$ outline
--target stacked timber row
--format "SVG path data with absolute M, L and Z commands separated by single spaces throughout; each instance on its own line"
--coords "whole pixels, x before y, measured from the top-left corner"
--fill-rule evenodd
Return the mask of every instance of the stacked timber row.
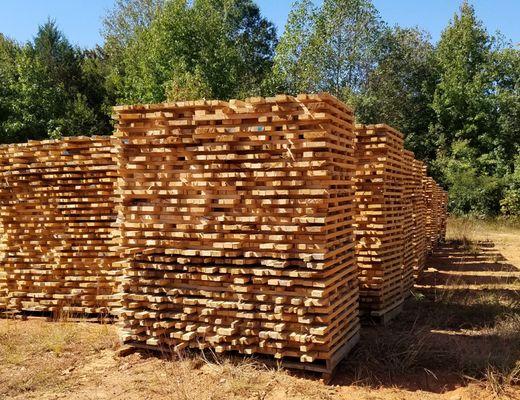
M 356 208 L 355 223 L 356 254 L 360 280 L 360 310 L 369 311 L 375 316 L 381 316 L 400 306 L 404 299 L 405 285 L 403 278 L 405 272 L 408 280 L 409 269 L 405 271 L 404 220 L 405 216 L 412 217 L 404 210 L 405 186 L 405 164 L 403 160 L 403 134 L 386 125 L 357 125 L 355 145 L 356 174 L 354 179 Z
M 426 206 L 426 216 L 425 227 L 426 231 L 425 236 L 427 244 L 427 252 L 430 253 L 435 249 L 440 242 L 444 241 L 446 233 L 447 213 L 448 194 L 437 184 L 433 178 L 424 176 L 423 180 Z
M 403 158 L 403 196 L 402 200 L 403 210 L 403 238 L 404 242 L 403 247 L 403 273 L 402 277 L 403 283 L 403 295 L 406 299 L 410 294 L 414 284 L 414 230 L 413 207 L 413 199 L 414 193 L 418 191 L 420 187 L 416 187 L 413 174 L 413 169 L 414 153 L 408 150 L 403 150 L 402 156 Z
M 230 351 L 271 355 L 290 366 L 329 373 L 358 339 L 358 282 L 354 256 L 352 191 L 353 159 L 353 116 L 351 110 L 330 95 L 322 94 L 249 99 L 244 101 L 204 101 L 116 107 L 120 183 L 121 251 L 126 258 L 124 273 L 122 321 L 125 341 L 131 346 L 175 349 L 192 348 L 211 348 L 218 352 Z
M 445 210 L 446 204 L 446 199 L 444 190 L 435 182 L 434 189 L 434 204 L 435 208 L 434 213 L 436 217 L 435 226 L 435 237 L 434 235 L 435 247 L 444 240 L 445 232 L 445 226 L 446 214 Z
M 424 269 L 427 255 L 426 222 L 426 200 L 423 182 L 425 179 L 425 166 L 423 162 L 413 159 L 413 181 L 412 208 L 413 234 L 412 232 L 413 254 L 413 262 L 414 276 L 416 279 Z
M 424 187 L 424 193 L 426 208 L 425 231 L 426 245 L 427 253 L 430 254 L 433 250 L 435 246 L 436 241 L 436 237 L 437 227 L 436 227 L 438 215 L 435 214 L 437 210 L 435 201 L 436 199 L 435 193 L 436 187 L 435 181 L 430 177 L 424 175 L 424 179 L 423 183 Z
M 0 310 L 5 310 L 7 306 L 7 299 L 8 295 L 6 277 L 5 269 L 3 264 L 4 262 L 6 247 L 6 237 L 1 216 L 2 210 L 1 204 L 3 199 L 5 199 L 8 194 L 7 186 L 4 181 L 0 178 Z M 0 176 L 1 178 L 4 168 L 4 166 L 9 165 L 5 157 L 5 146 L 0 146 Z
M 439 211 L 440 223 L 440 239 L 442 242 L 445 241 L 446 237 L 447 219 L 448 214 L 447 210 L 448 202 L 448 193 L 441 188 L 441 206 Z
M 5 237 L 5 251 L 3 264 L 8 295 L 7 304 L 8 309 L 19 311 L 43 311 L 57 313 L 106 313 L 119 304 L 116 300 L 118 289 L 118 272 L 113 266 L 116 254 L 110 251 L 114 223 L 116 219 L 115 205 L 113 197 L 117 173 L 110 138 L 91 138 L 78 137 L 55 141 L 44 141 L 4 146 L 1 152 L 1 178 L 3 189 L 0 198 L 0 215 Z

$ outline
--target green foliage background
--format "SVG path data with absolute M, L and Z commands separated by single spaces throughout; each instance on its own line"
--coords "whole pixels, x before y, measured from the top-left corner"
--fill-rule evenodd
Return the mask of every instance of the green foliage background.
M 118 0 L 105 17 L 103 27 L 104 43 L 93 49 L 82 49 L 72 45 L 52 20 L 41 26 L 34 39 L 26 43 L 18 43 L 0 34 L 0 144 L 73 135 L 111 134 L 110 107 L 116 104 L 214 98 L 224 99 L 273 94 L 327 91 L 353 106 L 359 123 L 387 123 L 405 133 L 405 145 L 428 164 L 430 173 L 450 191 L 449 208 L 454 213 L 484 217 L 501 215 L 520 219 L 520 50 L 497 34 L 491 35 L 479 20 L 473 7 L 464 1 L 443 32 L 438 43 L 433 43 L 427 33 L 417 29 L 387 26 L 370 0 L 325 0 L 318 5 L 311 0 L 295 0 L 283 33 L 278 38 L 274 25 L 263 16 L 253 0 Z

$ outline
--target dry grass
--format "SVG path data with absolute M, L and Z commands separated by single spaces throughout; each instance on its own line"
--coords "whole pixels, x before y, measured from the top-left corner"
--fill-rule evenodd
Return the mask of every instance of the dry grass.
M 157 393 L 163 398 L 184 400 L 199 399 L 224 400 L 229 399 L 263 399 L 272 398 L 273 394 L 281 390 L 287 399 L 331 399 L 332 389 L 312 381 L 292 377 L 282 370 L 270 368 L 253 360 L 213 357 L 209 361 L 206 355 L 191 354 L 163 363 L 148 383 L 159 389 Z M 165 376 L 173 377 L 165 382 Z
M 519 220 L 509 221 L 503 219 L 487 220 L 478 220 L 466 218 L 458 218 L 452 217 L 448 219 L 447 232 L 447 240 L 469 246 L 469 250 L 478 242 L 493 242 L 497 249 L 505 257 L 520 270 L 520 224 Z
M 520 226 L 519 222 L 515 221 L 508 222 L 507 220 L 499 219 L 477 220 L 479 219 L 460 217 L 449 217 L 447 227 L 446 237 L 447 241 L 462 241 L 470 243 L 479 241 L 496 239 L 496 235 L 502 233 L 520 235 Z
M 520 232 L 509 226 L 451 219 L 449 226 L 450 243 L 428 262 L 432 272 L 425 273 L 421 286 L 407 302 L 403 314 L 387 327 L 375 325 L 364 328 L 361 342 L 340 366 L 332 385 L 323 385 L 315 376 L 289 373 L 251 360 L 198 353 L 178 354 L 173 358 L 159 357 L 155 354 L 137 353 L 123 358 L 115 356 L 114 349 L 118 346 L 116 326 L 81 323 L 0 320 L 0 398 L 21 400 L 32 399 L 130 399 L 170 399 L 189 400 L 257 399 L 274 400 L 309 399 L 415 400 L 452 399 L 520 399 L 520 295 L 518 280 L 507 280 L 507 289 L 479 289 L 478 280 L 468 285 L 468 279 L 483 279 L 497 271 L 514 271 L 520 265 L 503 258 L 496 248 L 481 248 L 480 240 L 520 239 Z M 513 254 L 518 248 L 510 244 L 506 240 L 502 245 Z
M 90 354 L 94 354 L 104 349 L 113 348 L 117 342 L 117 335 L 111 327 L 106 325 L 95 325 L 83 323 L 46 323 L 42 321 L 29 321 L 1 320 L 0 325 L 0 374 L 3 378 L 0 382 L 0 397 L 53 387 L 67 385 L 64 373 L 75 365 L 78 361 Z

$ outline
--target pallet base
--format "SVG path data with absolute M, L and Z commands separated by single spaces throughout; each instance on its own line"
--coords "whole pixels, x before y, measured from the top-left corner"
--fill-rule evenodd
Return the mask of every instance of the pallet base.
M 268 356 L 260 354 L 248 355 L 236 352 L 225 352 L 223 355 L 245 359 L 252 359 L 259 363 L 272 368 L 283 368 L 292 371 L 298 371 L 309 372 L 319 374 L 321 380 L 327 383 L 331 380 L 338 365 L 347 355 L 359 341 L 360 335 L 359 330 L 341 347 L 331 359 L 327 360 L 320 360 L 313 363 L 304 363 L 290 357 L 278 360 Z M 118 356 L 124 357 L 135 352 L 148 351 L 166 356 L 170 356 L 174 354 L 173 349 L 164 347 L 152 346 L 140 343 L 131 342 L 126 344 L 116 352 Z M 187 352 L 192 352 L 196 349 L 188 349 Z
M 360 311 L 361 324 L 372 324 L 374 323 L 385 326 L 402 312 L 404 300 L 400 300 L 389 306 L 384 309 L 375 311 Z
M 47 322 L 78 322 L 101 323 L 114 323 L 116 320 L 115 316 L 108 314 L 69 314 L 65 315 L 61 314 L 57 314 L 53 312 L 25 310 L 20 311 L 0 310 L 0 319 L 27 320 L 43 320 Z

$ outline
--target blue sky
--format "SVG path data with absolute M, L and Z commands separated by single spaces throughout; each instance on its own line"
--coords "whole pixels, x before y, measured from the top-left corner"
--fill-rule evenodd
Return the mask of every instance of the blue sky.
M 2 0 L 0 11 L 0 31 L 10 37 L 23 42 L 32 38 L 36 32 L 38 24 L 45 22 L 48 17 L 54 18 L 71 42 L 84 47 L 89 47 L 102 42 L 100 31 L 102 15 L 113 5 L 113 0 Z M 383 19 L 391 25 L 398 24 L 404 27 L 417 26 L 429 32 L 435 42 L 460 4 L 460 0 L 373 0 Z M 472 0 L 478 15 L 490 32 L 500 31 L 515 43 L 520 43 L 520 0 Z M 277 25 L 280 33 L 282 32 L 292 0 L 257 0 L 264 14 Z

